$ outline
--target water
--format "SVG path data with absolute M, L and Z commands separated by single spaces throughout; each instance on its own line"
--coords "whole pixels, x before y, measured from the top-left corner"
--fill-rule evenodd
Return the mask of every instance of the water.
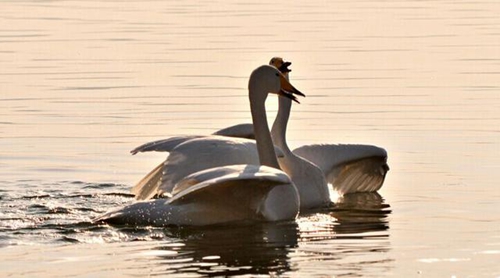
M 190 1 L 2 1 L 0 11 L 0 264 L 3 275 L 64 277 L 162 275 L 192 276 L 242 275 L 404 277 L 500 277 L 499 181 L 500 127 L 500 6 L 497 1 L 420 1 L 242 2 Z M 208 229 L 131 227 L 110 227 L 90 224 L 90 220 L 102 212 L 133 201 L 128 189 L 165 157 L 161 154 L 128 155 L 129 150 L 147 141 L 182 134 L 206 134 L 229 125 L 250 121 L 246 92 L 247 79 L 252 69 L 278 55 L 293 62 L 291 79 L 294 85 L 309 96 L 299 105 L 294 105 L 288 135 L 291 146 L 320 142 L 369 143 L 387 148 L 391 169 L 380 194 L 356 195 L 337 200 L 333 208 L 300 217 L 296 222 L 247 226 L 221 226 Z M 271 97 L 267 108 L 275 112 L 277 101 Z

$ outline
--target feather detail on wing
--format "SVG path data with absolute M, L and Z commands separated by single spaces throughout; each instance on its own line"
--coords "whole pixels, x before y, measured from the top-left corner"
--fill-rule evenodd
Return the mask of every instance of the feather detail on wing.
M 157 194 L 158 194 L 158 190 L 160 186 L 163 173 L 163 163 L 161 163 L 156 167 L 149 173 L 131 189 L 131 193 L 135 194 L 135 198 L 138 200 L 145 200 L 150 199 Z
M 133 156 L 139 152 L 147 152 L 152 151 L 165 152 L 169 152 L 173 150 L 177 146 L 189 140 L 199 138 L 204 136 L 193 135 L 191 136 L 183 136 L 173 137 L 166 139 L 159 140 L 146 143 L 132 150 L 131 153 Z
M 374 192 L 380 189 L 383 184 L 386 174 L 389 169 L 387 162 L 387 152 L 383 149 L 375 146 L 367 145 L 340 145 L 327 144 L 323 145 L 308 145 L 297 148 L 294 153 L 310 161 L 318 166 L 323 172 L 328 182 L 334 186 L 332 187 L 341 194 L 345 194 L 359 192 Z
M 251 139 L 255 139 L 253 125 L 254 124 L 248 123 L 244 124 L 241 124 L 235 125 L 222 129 L 219 130 L 213 133 L 213 135 L 218 135 L 223 136 L 234 137 Z

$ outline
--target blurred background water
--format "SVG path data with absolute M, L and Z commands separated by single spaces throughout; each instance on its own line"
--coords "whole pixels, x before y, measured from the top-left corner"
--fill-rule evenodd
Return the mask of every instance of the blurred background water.
M 294 1 L 109 1 L 3 1 L 0 5 L 0 260 L 3 275 L 65 277 L 175 274 L 179 276 L 218 275 L 348 276 L 489 277 L 500 276 L 499 177 L 500 165 L 500 1 Z M 250 121 L 246 87 L 250 71 L 277 55 L 293 62 L 291 79 L 295 86 L 307 94 L 301 105 L 294 105 L 287 139 L 293 147 L 311 143 L 370 143 L 387 148 L 391 170 L 379 194 L 362 194 L 340 198 L 332 209 L 301 217 L 296 222 L 239 227 L 225 226 L 206 229 L 96 226 L 89 223 L 94 216 L 132 200 L 129 188 L 165 157 L 165 153 L 130 156 L 128 151 L 145 142 L 180 134 L 207 134 L 229 125 Z M 269 98 L 268 111 L 276 111 L 277 99 Z

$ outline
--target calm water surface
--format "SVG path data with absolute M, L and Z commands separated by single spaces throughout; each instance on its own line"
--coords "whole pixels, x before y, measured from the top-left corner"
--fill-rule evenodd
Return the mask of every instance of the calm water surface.
M 248 275 L 382 277 L 500 277 L 500 187 L 500 1 L 389 1 L 221 1 L 2 1 L 0 12 L 0 265 L 2 276 L 51 277 L 139 276 L 173 274 L 180 276 Z M 369 143 L 387 148 L 391 170 L 380 194 L 359 194 L 336 199 L 332 208 L 302 216 L 294 222 L 243 226 L 222 226 L 207 228 L 112 227 L 90 224 L 92 218 L 107 210 L 133 201 L 128 189 L 166 156 L 162 154 L 128 155 L 129 150 L 144 142 L 181 134 L 206 134 L 229 125 L 250 121 L 246 87 L 250 71 L 277 55 L 293 62 L 291 79 L 308 97 L 294 107 L 288 135 L 291 146 L 313 143 Z M 268 109 L 276 112 L 277 99 L 269 98 Z

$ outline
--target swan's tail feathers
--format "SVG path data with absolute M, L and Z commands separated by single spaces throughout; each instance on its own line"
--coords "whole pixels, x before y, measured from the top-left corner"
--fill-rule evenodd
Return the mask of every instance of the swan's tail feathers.
M 327 177 L 327 181 L 332 184 L 333 188 L 342 195 L 351 193 L 364 192 L 377 192 L 382 186 L 389 168 L 384 157 L 371 157 L 369 158 L 365 158 L 355 161 L 345 163 L 336 167 L 335 171 L 331 172 Z
M 159 186 L 160 188 L 163 172 L 163 163 L 161 163 L 156 167 L 149 173 L 130 190 L 135 196 L 136 200 L 145 200 L 150 199 L 154 196 L 159 193 Z
M 219 130 L 213 133 L 213 135 L 218 135 L 222 136 L 233 137 L 251 139 L 255 139 L 254 131 L 253 128 L 253 124 L 247 123 L 245 124 L 241 124 L 235 125 L 222 129 Z
M 166 139 L 159 140 L 146 143 L 130 151 L 132 155 L 134 155 L 140 152 L 148 152 L 152 151 L 163 152 L 170 152 L 177 146 L 183 143 L 192 139 L 199 138 L 203 136 L 199 136 L 193 135 L 195 136 L 183 136 L 173 137 Z

